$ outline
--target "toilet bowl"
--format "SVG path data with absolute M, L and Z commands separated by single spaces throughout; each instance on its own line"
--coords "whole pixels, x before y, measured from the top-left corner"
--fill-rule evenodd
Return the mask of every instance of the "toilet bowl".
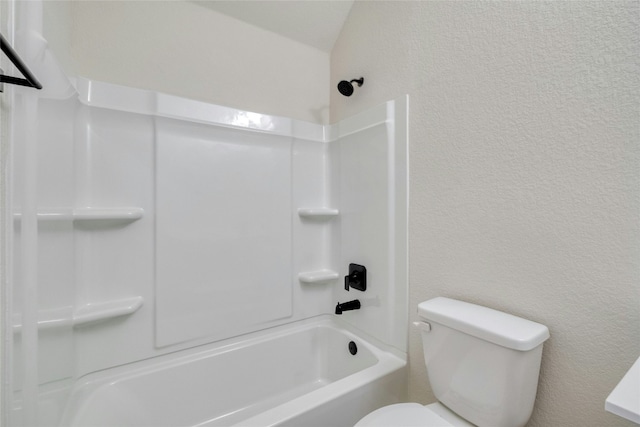
M 543 344 L 550 335 L 547 327 L 538 323 L 485 307 L 442 297 L 419 303 L 418 312 L 421 321 L 416 323 L 421 329 L 424 354 L 430 385 L 438 402 L 424 406 L 417 403 L 404 403 L 391 405 L 375 410 L 361 419 L 355 427 L 445 427 L 449 426 L 508 427 L 523 427 L 531 416 L 536 396 Z
M 403 403 L 386 406 L 378 409 L 372 412 L 360 420 L 354 427 L 447 427 L 474 427 L 472 424 L 461 418 L 441 404 L 437 402 L 425 406 L 417 403 Z

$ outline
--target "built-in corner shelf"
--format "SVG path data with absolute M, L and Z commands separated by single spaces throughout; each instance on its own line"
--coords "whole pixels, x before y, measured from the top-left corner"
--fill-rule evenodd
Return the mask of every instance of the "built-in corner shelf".
M 325 269 L 321 270 L 305 272 L 302 272 L 298 275 L 300 282 L 305 283 L 313 284 L 314 283 L 321 283 L 333 280 L 338 279 L 340 273 L 330 270 Z
M 87 303 L 75 309 L 68 307 L 47 310 L 40 312 L 38 323 L 38 330 L 44 330 L 65 327 L 78 327 L 129 315 L 140 309 L 143 304 L 143 298 L 139 296 L 115 300 L 107 301 L 99 303 Z M 22 325 L 14 321 L 13 328 L 14 333 L 20 333 L 22 329 Z
M 340 210 L 332 208 L 320 207 L 318 208 L 299 208 L 298 213 L 301 218 L 309 218 L 326 219 L 338 216 Z
M 132 314 L 142 307 L 143 299 L 141 296 L 137 296 L 118 300 L 114 300 L 100 303 L 92 303 L 86 304 L 76 309 L 73 316 L 73 326 L 79 326 L 95 322 L 107 320 Z
M 84 207 L 80 208 L 52 208 L 40 210 L 37 214 L 38 221 L 96 221 L 107 220 L 134 221 L 143 217 L 145 211 L 141 208 L 135 207 Z M 16 220 L 22 216 L 19 212 L 13 215 Z

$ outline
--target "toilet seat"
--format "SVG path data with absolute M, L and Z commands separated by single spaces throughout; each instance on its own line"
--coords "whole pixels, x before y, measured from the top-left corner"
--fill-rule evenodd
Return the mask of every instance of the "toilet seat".
M 370 413 L 360 420 L 354 427 L 450 427 L 473 426 L 453 413 L 438 402 L 427 406 L 416 403 L 403 403 L 386 406 L 378 409 Z

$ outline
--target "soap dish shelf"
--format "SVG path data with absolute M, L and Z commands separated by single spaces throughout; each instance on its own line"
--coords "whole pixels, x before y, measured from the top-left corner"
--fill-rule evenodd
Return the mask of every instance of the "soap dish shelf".
M 38 221 L 94 221 L 109 220 L 134 221 L 142 218 L 144 214 L 144 209 L 137 207 L 84 207 L 80 208 L 47 208 L 40 210 L 37 214 Z M 22 216 L 21 212 L 14 214 L 14 219 L 20 219 Z
M 80 326 L 92 323 L 129 315 L 140 309 L 143 304 L 143 297 L 137 296 L 118 300 L 114 300 L 100 303 L 91 303 L 85 304 L 75 310 L 73 317 L 73 326 Z
M 319 270 L 299 273 L 298 277 L 301 283 L 306 283 L 311 284 L 329 282 L 327 281 L 335 280 L 339 278 L 339 273 L 335 271 L 326 269 L 321 269 L 323 270 Z
M 98 303 L 87 303 L 75 309 L 71 307 L 66 307 L 43 311 L 38 322 L 38 330 L 44 330 L 65 327 L 79 327 L 112 319 L 129 315 L 139 310 L 143 304 L 143 298 L 140 296 L 132 297 Z M 22 329 L 22 325 L 14 322 L 13 329 L 14 333 L 20 333 Z
M 302 218 L 329 219 L 335 217 L 339 215 L 339 210 L 332 208 L 321 207 L 319 208 L 298 208 L 298 215 Z

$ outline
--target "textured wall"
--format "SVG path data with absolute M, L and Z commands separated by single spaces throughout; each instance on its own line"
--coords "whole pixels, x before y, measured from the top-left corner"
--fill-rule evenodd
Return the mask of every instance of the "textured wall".
M 332 122 L 405 93 L 410 93 L 410 313 L 420 301 L 440 295 L 463 299 L 506 311 L 549 325 L 552 337 L 545 345 L 538 398 L 529 426 L 619 426 L 631 424 L 603 410 L 605 398 L 640 353 L 640 129 L 639 2 L 356 2 L 330 57 L 332 87 L 341 79 L 365 76 L 365 84 L 349 99 L 331 91 L 331 116 Z M 410 333 L 410 398 L 426 403 L 432 398 L 426 382 L 419 336 L 413 329 Z
M 191 2 L 178 1 L 73 1 L 72 57 L 79 75 L 103 81 L 162 92 L 246 110 L 289 117 L 319 123 L 326 123 L 328 118 L 328 97 L 329 54 L 226 16 Z

